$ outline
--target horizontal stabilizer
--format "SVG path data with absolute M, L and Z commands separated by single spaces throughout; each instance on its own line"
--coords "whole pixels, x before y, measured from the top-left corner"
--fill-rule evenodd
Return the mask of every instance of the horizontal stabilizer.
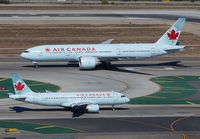
M 115 39 L 111 39 L 107 40 L 101 43 L 102 44 L 109 44 Z

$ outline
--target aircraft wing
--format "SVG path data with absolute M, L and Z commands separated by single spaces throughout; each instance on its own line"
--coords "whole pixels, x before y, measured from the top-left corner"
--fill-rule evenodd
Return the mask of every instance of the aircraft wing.
M 76 106 L 84 106 L 90 104 L 94 104 L 96 103 L 88 102 L 66 102 L 61 105 L 61 106 L 66 107 L 71 107 L 72 108 Z
M 121 58 L 125 59 L 125 57 L 120 57 L 122 58 L 118 57 L 103 57 L 101 56 L 96 58 L 100 59 L 98 60 L 102 62 L 105 61 L 117 61 L 123 59 Z
M 99 61 L 103 62 L 104 61 L 113 61 L 126 60 L 134 60 L 141 59 L 150 58 L 148 57 L 130 57 L 132 58 L 128 57 L 96 57 L 100 60 Z
M 101 43 L 102 44 L 109 44 L 115 39 L 111 39 L 107 40 Z
M 99 110 L 99 105 L 95 103 L 88 102 L 84 102 L 81 101 L 77 102 L 67 102 L 62 104 L 63 107 L 72 108 L 72 111 L 75 115 L 75 113 L 79 113 L 92 112 L 98 112 Z
M 185 46 L 180 46 L 173 48 L 168 48 L 164 50 L 168 53 L 172 53 L 180 51 L 183 51 L 185 48 Z

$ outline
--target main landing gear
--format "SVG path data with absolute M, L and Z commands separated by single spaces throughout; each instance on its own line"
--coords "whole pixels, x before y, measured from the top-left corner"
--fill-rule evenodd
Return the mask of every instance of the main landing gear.
M 38 65 L 36 61 L 32 61 L 32 62 L 37 70 L 38 66 Z
M 107 61 L 103 61 L 102 64 L 105 69 L 109 69 L 111 65 L 111 62 Z
M 114 105 L 112 105 L 112 111 L 115 111 Z

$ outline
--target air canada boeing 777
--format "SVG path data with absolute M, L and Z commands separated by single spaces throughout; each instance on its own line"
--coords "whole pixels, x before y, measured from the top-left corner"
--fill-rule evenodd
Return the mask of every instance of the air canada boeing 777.
M 109 63 L 112 61 L 132 60 L 143 59 L 164 55 L 171 53 L 173 53 L 184 50 L 184 46 L 179 45 L 178 40 L 180 36 L 184 23 L 186 19 L 184 18 L 179 18 L 167 31 L 158 41 L 154 43 L 122 44 L 123 43 L 117 44 L 111 44 L 112 40 L 108 40 L 100 44 L 80 44 L 58 45 L 43 45 L 30 48 L 24 51 L 20 56 L 24 58 L 30 60 L 37 66 L 37 62 L 44 61 L 60 61 L 79 62 L 80 69 L 94 69 L 100 62 Z
M 59 106 L 72 109 L 74 112 L 78 112 L 80 110 L 85 110 L 88 112 L 98 112 L 99 110 L 99 105 L 110 105 L 114 106 L 115 105 L 128 103 L 130 99 L 125 96 L 124 94 L 112 91 L 104 92 L 64 92 L 66 93 L 59 92 L 39 93 L 33 92 L 21 78 L 15 73 L 11 74 L 15 94 L 9 94 L 9 98 L 14 99 L 20 101 L 37 104 L 44 105 L 55 106 Z

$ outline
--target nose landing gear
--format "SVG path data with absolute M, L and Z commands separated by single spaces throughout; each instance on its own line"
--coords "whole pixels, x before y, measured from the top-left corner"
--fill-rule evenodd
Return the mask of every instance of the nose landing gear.
M 38 65 L 36 61 L 32 61 L 32 62 L 37 70 L 38 66 Z

